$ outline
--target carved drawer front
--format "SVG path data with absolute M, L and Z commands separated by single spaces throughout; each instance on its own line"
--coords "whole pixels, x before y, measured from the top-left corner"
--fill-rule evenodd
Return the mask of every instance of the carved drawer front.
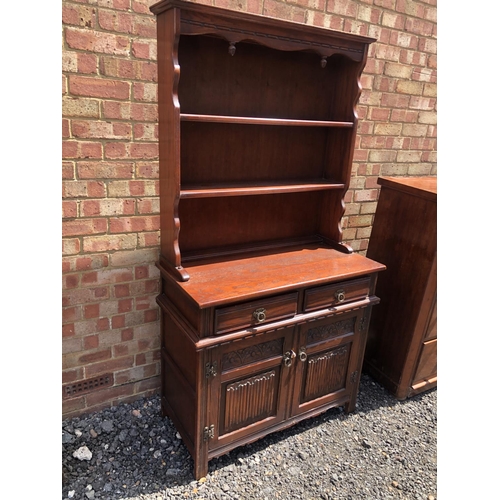
M 222 334 L 255 326 L 295 316 L 297 309 L 297 303 L 298 293 L 292 293 L 275 297 L 218 309 L 215 312 L 215 334 Z
M 369 295 L 370 278 L 363 278 L 361 279 L 351 280 L 309 289 L 305 291 L 304 306 L 304 311 L 307 312 L 351 302 L 357 300 L 363 299 Z

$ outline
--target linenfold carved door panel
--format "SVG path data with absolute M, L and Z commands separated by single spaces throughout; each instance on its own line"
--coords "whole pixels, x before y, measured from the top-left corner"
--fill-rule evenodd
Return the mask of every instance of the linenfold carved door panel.
M 280 422 L 286 418 L 286 401 L 293 369 L 292 354 L 293 327 L 224 345 L 213 350 L 212 359 L 220 368 L 210 382 L 210 409 L 209 420 L 214 426 L 214 435 L 209 444 L 209 449 L 218 448 Z
M 299 328 L 299 335 L 298 360 L 296 368 L 292 411 L 292 415 L 297 415 L 308 411 L 321 405 L 345 398 L 350 396 L 351 385 L 356 382 L 359 375 L 355 368 L 359 340 L 356 334 L 357 323 L 362 316 L 362 312 L 356 312 L 332 317 L 317 321 L 302 324 Z

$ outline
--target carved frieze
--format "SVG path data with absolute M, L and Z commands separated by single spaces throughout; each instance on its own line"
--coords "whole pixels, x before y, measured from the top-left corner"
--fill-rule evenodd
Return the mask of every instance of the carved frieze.
M 307 333 L 307 344 L 311 344 L 341 335 L 354 332 L 355 323 L 356 317 L 352 317 L 350 318 L 336 321 L 329 324 L 309 329 Z
M 222 360 L 222 369 L 223 371 L 242 366 L 275 356 L 281 355 L 283 351 L 283 338 L 279 338 L 271 341 L 265 342 L 227 353 L 224 354 Z

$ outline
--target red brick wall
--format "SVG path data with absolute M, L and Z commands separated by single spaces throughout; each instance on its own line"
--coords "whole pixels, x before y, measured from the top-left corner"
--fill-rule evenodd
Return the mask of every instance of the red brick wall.
M 62 70 L 63 122 L 63 396 L 67 385 L 110 374 L 108 382 L 98 390 L 84 390 L 63 398 L 63 417 L 74 416 L 149 394 L 159 388 L 159 316 L 155 298 L 159 291 L 159 273 L 155 266 L 158 255 L 159 234 L 156 30 L 155 18 L 148 9 L 156 0 L 64 0 L 62 4 L 63 30 Z M 356 152 L 344 223 L 344 239 L 357 251 L 364 252 L 367 247 L 378 195 L 377 176 L 436 175 L 436 0 L 299 0 L 286 2 L 274 0 L 204 0 L 199 2 L 376 37 L 362 79 L 363 91 L 358 109 L 360 119 Z

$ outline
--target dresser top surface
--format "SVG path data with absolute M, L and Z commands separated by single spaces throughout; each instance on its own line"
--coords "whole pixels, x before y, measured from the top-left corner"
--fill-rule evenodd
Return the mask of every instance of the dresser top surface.
M 304 287 L 324 284 L 370 274 L 385 270 L 384 265 L 358 254 L 345 254 L 331 248 L 313 245 L 285 249 L 272 253 L 263 253 L 258 255 L 234 257 L 230 260 L 215 260 L 208 262 L 187 264 L 185 268 L 190 276 L 189 281 L 176 283 L 186 293 L 201 307 L 209 307 L 228 303 L 232 301 L 249 300 Z
M 433 199 L 437 199 L 437 177 L 432 177 L 380 177 L 378 180 L 378 184 L 382 186 L 406 192 L 414 195 L 426 197 Z

